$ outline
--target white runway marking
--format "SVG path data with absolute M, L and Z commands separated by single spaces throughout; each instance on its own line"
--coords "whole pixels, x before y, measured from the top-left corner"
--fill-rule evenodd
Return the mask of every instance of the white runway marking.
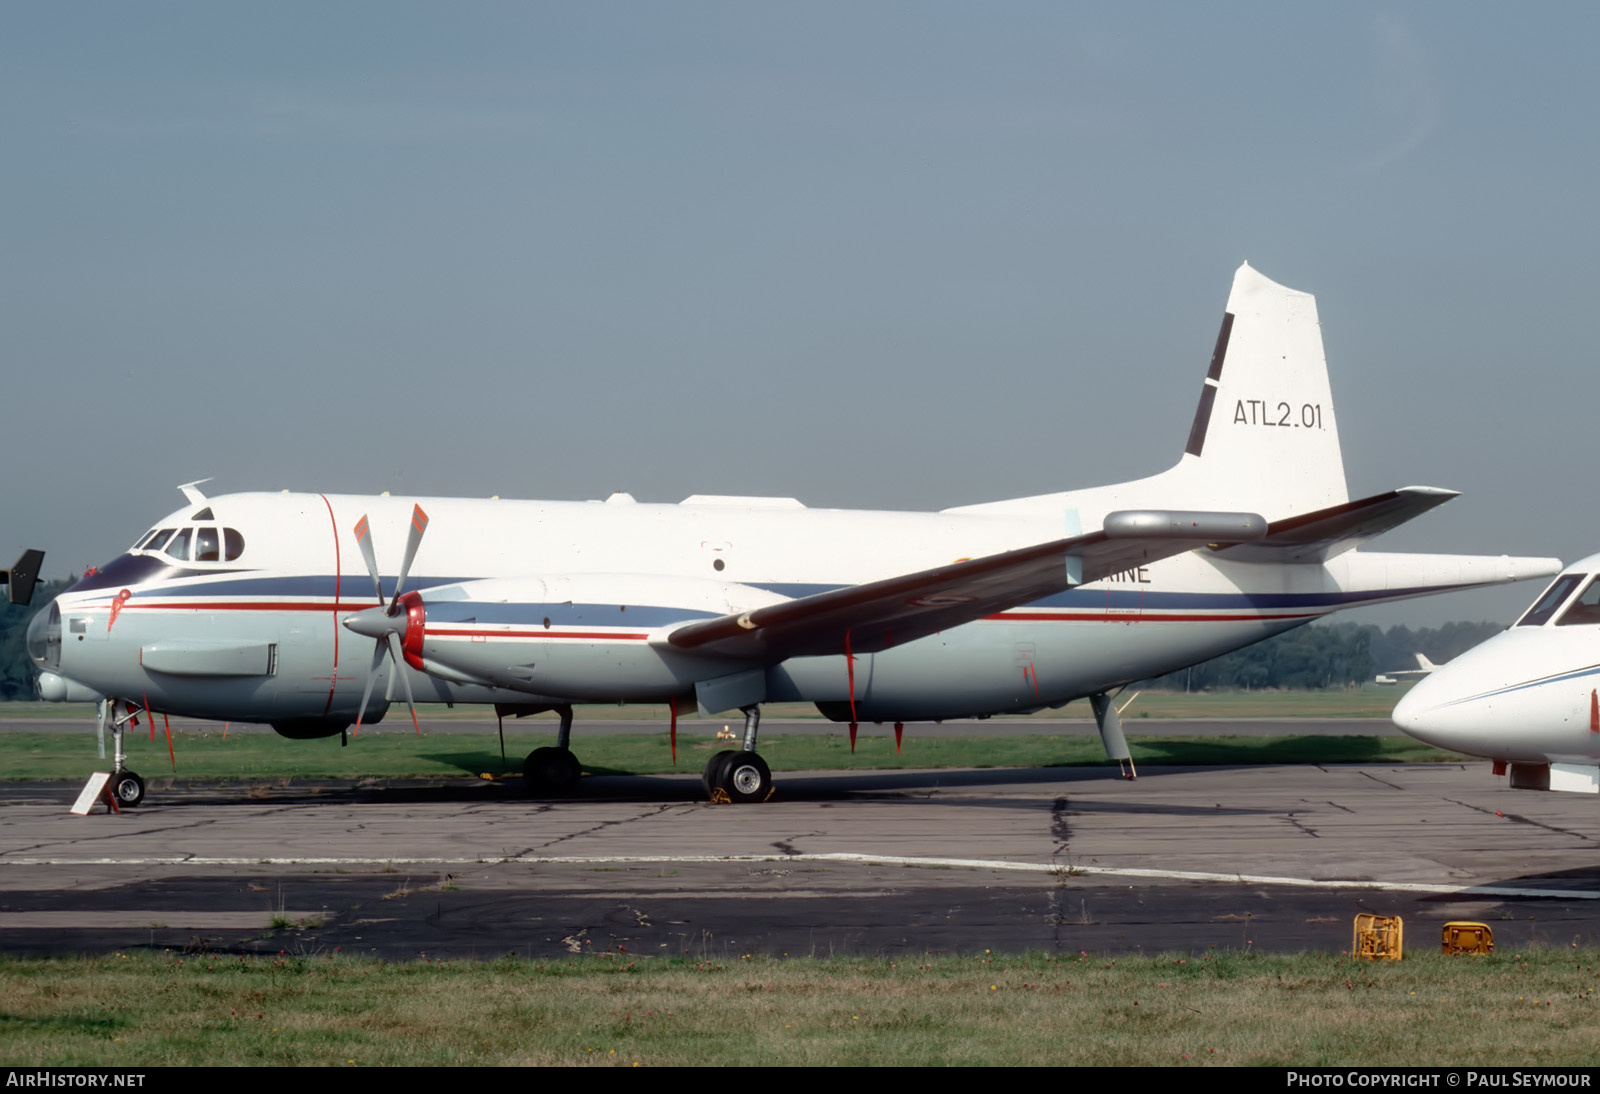
M 464 866 L 502 863 L 588 865 L 807 862 L 843 862 L 965 869 L 981 869 L 1062 876 L 1083 876 L 1283 886 L 1337 890 L 1353 889 L 1462 896 L 1600 900 L 1600 891 L 1591 890 L 1395 882 L 1367 879 L 1317 879 L 1277 876 L 936 857 L 880 855 L 842 852 L 756 855 L 640 855 L 464 857 L 223 857 L 189 856 L 7 858 L 0 861 L 0 866 L 80 866 L 95 865 L 234 867 L 264 866 L 367 867 L 395 865 Z

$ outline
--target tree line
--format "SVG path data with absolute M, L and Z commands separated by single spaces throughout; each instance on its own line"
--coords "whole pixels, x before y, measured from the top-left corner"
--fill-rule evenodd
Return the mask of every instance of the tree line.
M 1505 629 L 1503 624 L 1486 622 L 1451 622 L 1437 628 L 1415 628 L 1399 625 L 1384 630 L 1374 625 L 1343 622 L 1307 625 L 1189 668 L 1144 682 L 1142 686 L 1188 691 L 1231 689 L 1322 689 L 1353 686 L 1372 681 L 1381 671 L 1417 669 L 1416 652 L 1441 664 Z

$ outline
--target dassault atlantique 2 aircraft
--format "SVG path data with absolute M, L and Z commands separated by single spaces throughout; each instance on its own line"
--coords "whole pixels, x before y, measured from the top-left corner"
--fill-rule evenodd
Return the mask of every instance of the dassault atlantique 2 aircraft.
M 624 493 L 599 503 L 252 493 L 207 498 L 191 483 L 184 507 L 159 521 L 126 552 L 61 595 L 32 621 L 27 639 L 44 699 L 97 701 L 117 740 L 115 794 L 136 804 L 144 784 L 122 765 L 121 730 L 139 710 L 264 723 L 295 739 L 341 735 L 353 724 L 376 721 L 396 696 L 562 715 L 557 747 L 536 749 L 524 764 L 530 790 L 571 788 L 581 770 L 569 747 L 572 703 L 659 703 L 745 713 L 743 747 L 712 756 L 703 779 L 713 799 L 764 801 L 773 779 L 757 748 L 761 703 L 807 701 L 837 721 L 900 722 L 1030 711 L 1089 696 L 1110 757 L 1129 760 L 1112 695 L 1131 682 L 1189 666 L 1344 608 L 1556 573 L 1556 559 L 1370 553 L 1356 547 L 1456 495 L 1416 486 L 1349 500 L 1314 298 L 1271 282 L 1246 265 L 1237 272 L 1184 453 L 1170 470 L 1138 481 L 923 513 L 816 510 L 788 498 L 693 496 L 678 504 L 640 504 Z
M 1495 775 L 1509 774 L 1511 788 L 1600 793 L 1600 609 L 1600 554 L 1577 562 L 1556 578 L 1515 625 L 1437 668 L 1408 692 L 1396 706 L 1392 718 L 1402 730 L 1425 743 L 1493 760 Z

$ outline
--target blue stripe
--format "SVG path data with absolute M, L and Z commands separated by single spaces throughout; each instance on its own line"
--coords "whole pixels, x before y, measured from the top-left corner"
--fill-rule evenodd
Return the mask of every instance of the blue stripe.
M 1510 694 L 1520 691 L 1553 683 L 1573 681 L 1600 674 L 1600 664 L 1508 686 L 1441 704 L 1441 708 Z
M 467 601 L 436 601 L 427 604 L 427 625 L 481 623 L 539 625 L 547 620 L 551 626 L 654 627 L 687 621 L 717 618 L 709 612 L 645 605 L 629 605 L 621 611 L 618 605 L 580 604 L 566 602 L 541 604 L 533 603 L 487 603 Z
M 1198 593 L 1116 588 L 1108 589 L 1073 588 L 1018 607 L 1092 610 L 1109 608 L 1127 610 L 1328 610 L 1388 599 L 1411 597 L 1472 587 L 1472 583 L 1346 592 L 1272 593 Z M 185 584 L 135 589 L 137 596 L 251 598 L 255 597 L 334 598 L 337 579 L 332 575 L 265 575 L 218 581 L 195 580 Z M 849 587 L 843 584 L 821 583 L 745 582 L 753 587 L 794 599 Z M 482 578 L 414 576 L 408 579 L 408 588 L 418 591 L 486 579 Z M 370 580 L 363 575 L 346 575 L 337 587 L 341 596 L 366 600 Z M 384 599 L 393 597 L 394 578 L 382 579 Z M 712 618 L 708 613 L 694 612 L 682 618 Z M 204 578 L 205 574 L 191 571 L 192 578 Z
M 1346 592 L 1281 593 L 1200 593 L 1074 588 L 1019 606 L 1089 610 L 1109 608 L 1135 610 L 1167 610 L 1330 609 L 1397 597 L 1410 597 L 1471 587 L 1469 583 L 1399 589 Z M 795 598 L 847 587 L 841 585 L 749 582 L 754 587 Z

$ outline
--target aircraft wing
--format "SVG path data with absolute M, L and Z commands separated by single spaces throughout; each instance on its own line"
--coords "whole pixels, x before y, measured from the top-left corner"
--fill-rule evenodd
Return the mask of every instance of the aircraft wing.
M 1279 563 L 1320 562 L 1352 549 L 1373 538 L 1396 527 L 1457 496 L 1458 492 L 1438 488 L 1413 486 L 1272 522 L 1264 537 L 1247 543 L 1219 548 L 1217 552 L 1221 557 L 1238 561 Z
M 844 653 L 847 641 L 852 652 L 876 652 L 1129 569 L 1207 545 L 1246 542 L 1264 535 L 1268 525 L 1258 514 L 1139 510 L 1110 513 L 1099 531 L 882 580 L 803 597 L 740 614 L 685 625 L 665 636 L 670 646 L 772 663 L 792 657 Z

